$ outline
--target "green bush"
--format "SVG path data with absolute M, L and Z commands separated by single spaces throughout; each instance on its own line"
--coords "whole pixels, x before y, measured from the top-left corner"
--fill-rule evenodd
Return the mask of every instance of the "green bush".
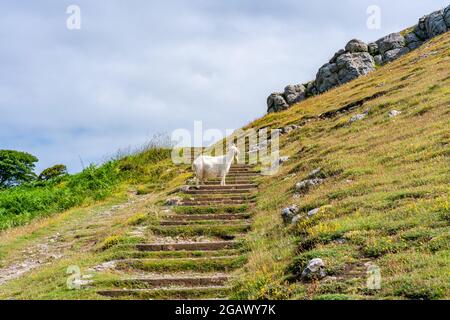
M 57 177 L 62 176 L 67 174 L 67 168 L 65 165 L 59 164 L 54 166 L 53 166 L 42 171 L 38 178 L 38 179 L 42 181 L 42 180 L 46 181 Z

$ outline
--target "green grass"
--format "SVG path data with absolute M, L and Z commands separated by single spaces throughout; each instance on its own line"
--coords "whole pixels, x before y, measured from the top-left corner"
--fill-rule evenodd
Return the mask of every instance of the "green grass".
M 370 75 L 298 104 L 283 112 L 268 115 L 251 123 L 246 127 L 259 128 L 266 127 L 277 128 L 292 123 L 300 123 L 305 119 L 314 119 L 288 135 L 281 138 L 281 155 L 288 155 L 292 158 L 277 174 L 261 181 L 258 202 L 251 211 L 254 222 L 247 240 L 250 249 L 248 262 L 236 282 L 232 297 L 242 299 L 448 299 L 450 295 L 450 224 L 448 159 L 450 138 L 449 123 L 450 80 L 448 76 L 450 32 L 431 40 L 427 45 L 376 71 Z M 299 276 L 311 258 L 323 258 L 329 276 L 336 277 L 313 283 L 303 282 Z M 295 226 L 283 226 L 280 214 L 281 208 L 297 203 L 301 213 L 317 208 L 322 208 L 312 219 L 303 219 Z M 305 178 L 309 172 L 319 167 L 326 173 L 325 182 L 298 197 L 293 197 L 295 183 Z M 380 267 L 382 282 L 380 290 L 369 290 L 366 286 L 365 260 Z M 331 112 L 362 98 L 371 96 L 380 91 L 386 92 L 348 113 L 338 114 L 331 118 L 319 119 L 320 114 Z M 369 116 L 364 120 L 350 124 L 350 116 L 369 109 Z M 390 119 L 387 114 L 393 109 L 401 111 L 401 115 Z M 353 270 L 358 264 L 363 272 Z
M 151 147 L 136 154 L 124 157 L 118 160 L 112 160 L 98 167 L 93 165 L 87 168 L 80 173 L 66 176 L 45 182 L 36 182 L 13 188 L 0 190 L 0 231 L 13 227 L 25 224 L 36 218 L 48 216 L 77 206 L 88 205 L 111 196 L 115 192 L 119 190 L 120 186 L 126 183 L 146 183 L 150 182 L 165 187 L 165 182 L 173 178 L 177 173 L 177 169 L 170 169 L 171 165 L 169 159 L 171 150 Z

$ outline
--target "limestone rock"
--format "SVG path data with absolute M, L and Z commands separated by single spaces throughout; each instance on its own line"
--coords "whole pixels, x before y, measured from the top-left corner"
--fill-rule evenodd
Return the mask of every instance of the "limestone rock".
M 337 65 L 334 63 L 331 64 L 330 63 L 323 65 L 319 70 L 316 77 L 316 81 L 315 81 L 317 89 L 319 93 L 322 93 L 330 89 L 339 85 L 339 81 L 337 73 L 336 74 L 337 69 Z
M 448 6 L 447 6 L 444 10 L 443 14 L 446 25 L 449 30 L 450 28 L 450 5 Z
M 425 26 L 429 37 L 431 38 L 441 34 L 447 32 L 448 28 L 447 27 L 446 22 L 444 19 L 444 12 L 445 11 L 441 10 L 432 13 L 426 17 L 425 22 Z
M 358 53 L 347 53 L 342 55 L 338 58 L 336 63 L 339 70 L 338 73 L 338 80 L 340 84 L 346 83 L 359 77 L 367 74 L 375 69 L 375 62 L 373 58 L 369 53 L 365 52 L 360 52 Z
M 318 91 L 316 86 L 316 82 L 314 80 L 309 82 L 306 85 L 306 97 L 309 97 L 314 96 L 318 94 Z
M 352 117 L 351 116 L 350 123 L 351 123 L 363 120 L 364 119 L 368 116 L 368 112 L 367 111 L 361 114 L 358 114 Z
M 285 162 L 289 161 L 289 157 L 288 156 L 284 156 L 279 158 L 279 163 L 280 165 L 285 163 Z
M 376 42 L 379 48 L 380 54 L 384 55 L 387 51 L 388 51 L 405 47 L 405 38 L 399 33 L 392 33 L 380 39 Z
M 414 27 L 413 31 L 417 37 L 423 41 L 429 39 L 429 36 L 426 29 L 426 23 L 425 25 L 426 20 L 426 16 L 421 18 L 420 17 L 418 24 Z
M 287 224 L 292 223 L 293 218 L 295 217 L 299 210 L 298 206 L 295 204 L 283 209 L 281 215 L 284 223 Z
M 308 218 L 312 217 L 319 212 L 320 208 L 316 208 L 312 210 L 311 210 L 307 213 L 307 217 L 310 217 Z
M 368 52 L 368 45 L 362 41 L 357 39 L 354 39 L 347 43 L 347 44 L 345 48 L 346 51 L 350 53 L 364 52 Z
M 306 192 L 312 187 L 322 184 L 324 180 L 320 178 L 316 178 L 312 179 L 308 179 L 298 182 L 295 186 L 296 193 L 297 192 L 302 193 Z
M 301 278 L 307 280 L 311 280 L 313 279 L 318 280 L 322 279 L 326 276 L 325 265 L 322 259 L 318 258 L 316 258 L 311 260 L 303 271 L 301 275 Z
M 389 117 L 395 117 L 401 114 L 401 112 L 396 110 L 391 110 L 389 113 Z
M 182 202 L 182 198 L 180 197 L 173 197 L 175 198 L 170 198 L 166 200 L 165 205 L 168 206 L 174 206 L 178 205 Z
M 281 93 L 272 93 L 267 99 L 267 108 L 268 113 L 281 111 L 287 109 L 289 106 L 285 100 L 285 99 Z
M 336 52 L 329 62 L 331 64 L 336 62 L 337 58 L 343 54 L 347 53 L 346 52 L 346 50 L 342 49 L 341 49 L 337 52 Z
M 405 39 L 406 45 L 409 50 L 413 50 L 417 48 L 423 44 L 423 41 L 413 32 L 406 34 Z
M 380 53 L 379 50 L 377 43 L 373 42 L 371 43 L 369 43 L 368 48 L 369 53 L 373 56 L 375 56 L 379 54 Z
M 383 63 L 388 63 L 393 61 L 406 54 L 410 51 L 407 47 L 403 47 L 405 48 L 399 48 L 390 50 L 386 52 L 385 53 L 383 56 Z
M 305 99 L 305 93 L 306 89 L 303 85 L 299 84 L 297 85 L 288 85 L 284 90 L 284 94 L 285 100 L 287 104 L 292 105 Z
M 321 168 L 317 168 L 313 170 L 308 174 L 308 179 L 321 178 L 322 176 L 322 170 Z
M 376 65 L 382 65 L 383 61 L 383 56 L 381 55 L 378 55 L 374 56 L 374 61 Z

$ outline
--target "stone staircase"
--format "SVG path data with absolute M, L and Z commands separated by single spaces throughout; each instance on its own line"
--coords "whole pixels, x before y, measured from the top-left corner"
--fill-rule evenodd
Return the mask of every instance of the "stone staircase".
M 226 180 L 227 186 L 221 186 L 218 179 L 211 181 L 197 189 L 194 185 L 179 194 L 182 200 L 178 206 L 168 208 L 160 219 L 147 227 L 160 241 L 153 243 L 143 243 L 125 246 L 111 263 L 119 275 L 109 279 L 99 280 L 94 284 L 99 295 L 116 299 L 226 299 L 229 294 L 233 271 L 243 266 L 246 261 L 245 248 L 242 237 L 251 227 L 249 208 L 253 205 L 257 186 L 255 179 L 259 174 L 249 165 L 233 165 Z

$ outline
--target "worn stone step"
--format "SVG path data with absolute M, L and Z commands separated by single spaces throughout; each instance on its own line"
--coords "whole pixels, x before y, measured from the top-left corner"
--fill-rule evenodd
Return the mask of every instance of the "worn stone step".
M 254 196 L 250 195 L 244 195 L 240 194 L 236 195 L 231 194 L 229 195 L 225 195 L 221 194 L 217 195 L 204 194 L 202 195 L 198 195 L 186 196 L 184 197 L 184 201 L 214 201 L 221 202 L 231 200 L 240 200 L 244 201 L 249 200 L 253 200 L 256 198 Z
M 148 289 L 119 289 L 101 290 L 97 291 L 98 295 L 114 298 L 122 298 L 145 299 L 199 299 L 211 297 L 218 298 L 226 298 L 231 289 L 229 286 L 209 286 L 205 287 L 172 288 Z
M 183 258 L 206 257 L 214 257 L 236 255 L 243 254 L 241 253 L 245 252 L 244 248 L 229 249 L 211 250 L 189 250 L 167 251 L 142 251 L 134 249 L 135 250 L 129 248 L 128 246 L 128 250 L 113 251 L 109 255 L 105 257 L 105 262 L 113 260 L 138 259 L 152 259 L 159 258 L 163 259 L 170 258 Z
M 216 185 L 202 185 L 196 190 L 230 190 L 249 189 L 254 189 L 258 187 L 258 185 L 253 183 L 249 184 L 228 184 L 224 186 Z
M 194 186 L 187 191 L 182 192 L 185 194 L 200 195 L 206 194 L 204 195 L 217 194 L 225 194 L 223 195 L 232 194 L 250 194 L 255 190 L 253 189 L 239 189 L 229 190 L 225 189 L 213 190 L 196 190 Z
M 249 223 L 229 224 L 223 224 L 218 225 L 210 224 L 196 224 L 177 226 L 150 226 L 149 228 L 154 234 L 168 236 L 205 236 L 218 237 L 222 239 L 233 239 L 235 234 L 243 233 L 249 231 L 251 227 Z
M 234 205 L 245 204 L 255 202 L 255 200 L 253 199 L 237 200 L 232 200 L 224 199 L 222 200 L 183 200 L 180 205 L 183 206 L 206 206 L 227 205 Z
M 120 270 L 138 270 L 150 272 L 182 272 L 186 271 L 201 272 L 228 272 L 236 269 L 242 266 L 246 260 L 244 256 L 239 255 L 237 256 L 203 257 L 197 258 L 177 258 L 155 259 L 128 259 L 115 261 L 115 267 Z
M 237 225 L 241 223 L 246 220 L 246 218 L 242 219 L 223 219 L 215 218 L 217 219 L 196 220 L 192 221 L 182 220 L 163 220 L 158 222 L 158 225 L 163 226 L 197 226 L 195 227 L 202 226 L 207 226 L 219 223 L 221 223 L 221 226 L 232 226 Z
M 254 205 L 253 203 L 249 204 L 245 204 L 232 205 L 202 206 L 176 206 L 172 208 L 173 212 L 180 214 L 194 215 L 201 214 L 205 214 L 228 213 L 242 213 L 246 212 L 251 209 Z
M 181 221 L 191 221 L 214 220 L 244 220 L 250 218 L 250 214 L 228 214 L 224 213 L 222 214 L 209 214 L 187 215 L 180 214 L 174 215 L 169 215 L 165 217 L 166 220 Z
M 227 177 L 256 177 L 261 175 L 259 173 L 249 172 L 229 172 L 227 175 Z
M 145 289 L 167 287 L 208 287 L 212 286 L 215 287 L 224 285 L 232 278 L 227 275 L 215 275 L 207 276 L 200 274 L 195 274 L 193 275 L 167 276 L 153 277 L 128 278 L 126 279 L 115 279 L 96 282 L 96 285 L 112 287 L 117 287 L 123 289 Z
M 217 241 L 215 242 L 190 242 L 174 243 L 152 244 L 137 244 L 136 249 L 143 251 L 174 251 L 197 250 L 213 250 L 232 249 L 237 248 L 242 244 L 237 241 Z

